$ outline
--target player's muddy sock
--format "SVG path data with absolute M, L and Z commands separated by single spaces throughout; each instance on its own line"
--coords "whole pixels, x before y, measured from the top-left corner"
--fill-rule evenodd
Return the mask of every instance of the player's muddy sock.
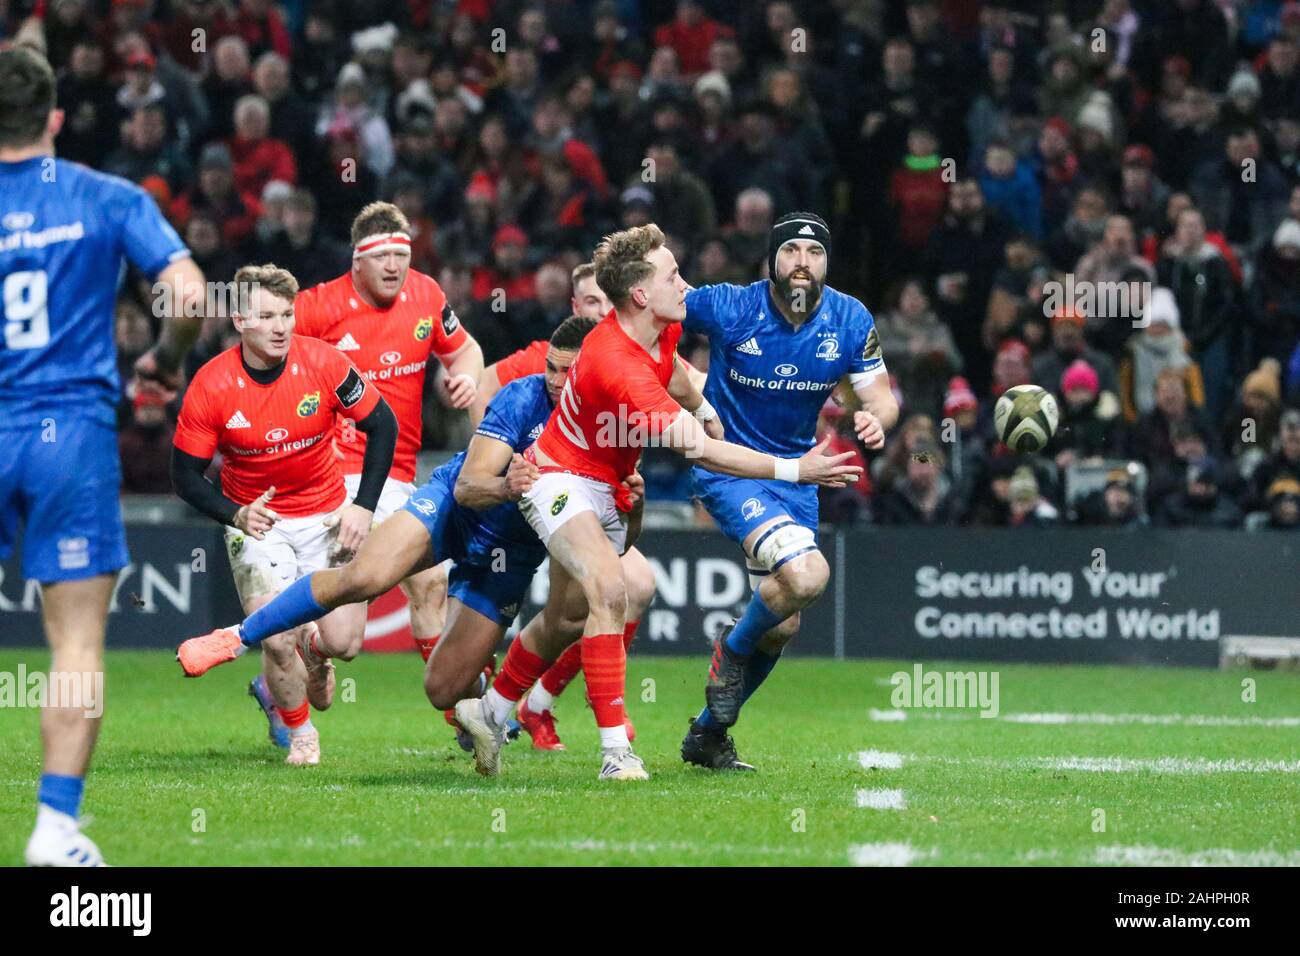
M 560 696 L 582 667 L 582 641 L 577 641 L 565 650 L 551 665 L 542 676 L 538 685 L 553 698 Z M 531 696 L 530 696 L 530 709 L 537 710 Z
M 741 701 L 743 705 L 767 678 L 778 662 L 781 654 L 771 655 L 759 649 L 750 658 L 746 665 L 743 677 Z
M 545 687 L 546 673 L 533 687 L 528 694 L 527 703 L 528 709 L 534 713 L 542 713 L 552 710 L 554 703 L 554 695 Z
M 311 574 L 294 582 L 269 603 L 249 616 L 240 627 L 241 642 L 247 646 L 252 646 L 275 634 L 291 630 L 325 615 L 328 611 L 315 600 L 311 588 Z
M 38 803 L 74 819 L 78 818 L 84 790 L 84 777 L 46 773 L 40 777 L 38 788 Z
M 732 630 L 725 641 L 726 646 L 735 654 L 747 657 L 754 653 L 762 636 L 782 622 L 785 616 L 778 616 L 768 608 L 757 590 L 753 595 L 745 613 Z
M 639 619 L 626 622 L 623 634 L 623 643 L 625 652 L 629 650 L 635 638 L 636 631 L 639 625 Z
M 621 632 L 611 634 L 585 635 L 581 638 L 583 663 L 589 698 L 601 736 L 603 748 L 608 749 L 613 746 L 627 746 L 624 724 L 624 694 L 626 674 L 626 657 Z M 617 743 L 620 734 L 622 743 Z M 607 739 L 615 742 L 607 744 Z
M 503 725 L 508 717 L 510 709 L 537 680 L 547 668 L 549 663 L 523 646 L 522 640 L 517 638 L 511 644 L 492 686 L 483 697 L 490 719 L 499 726 Z
M 426 638 L 415 637 L 414 641 L 424 662 L 428 662 L 433 650 L 440 638 L 440 635 L 436 635 Z
M 310 713 L 308 701 L 305 697 L 299 706 L 292 708 L 285 708 L 277 706 L 277 711 L 288 728 L 292 737 L 311 730 Z
M 720 729 L 721 725 L 717 723 L 707 705 L 696 718 L 693 725 L 692 730 L 698 732 L 705 732 Z

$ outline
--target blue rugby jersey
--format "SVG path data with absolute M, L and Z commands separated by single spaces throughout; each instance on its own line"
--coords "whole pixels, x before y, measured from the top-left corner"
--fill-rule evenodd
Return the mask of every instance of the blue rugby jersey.
M 546 550 L 513 501 L 505 502 L 483 511 L 457 506 L 456 519 L 466 542 L 466 558 L 470 563 L 485 564 L 491 562 L 495 548 L 505 548 L 514 568 L 527 561 L 538 567 L 546 556 Z M 492 398 L 484 417 L 474 433 L 506 443 L 516 452 L 522 452 L 534 442 L 549 418 L 553 407 L 546 389 L 545 374 L 523 376 L 508 383 Z M 447 469 L 449 482 L 454 485 L 465 460 L 466 452 L 461 452 L 439 469 Z
M 53 410 L 92 415 L 111 425 L 120 389 L 115 346 L 115 302 L 126 258 L 151 280 L 169 264 L 190 254 L 149 194 L 124 179 L 91 170 L 79 164 L 50 157 L 37 157 L 19 162 L 0 162 L 0 420 L 8 427 L 28 427 Z
M 817 417 L 830 392 L 845 374 L 884 373 L 884 364 L 872 315 L 858 299 L 825 286 L 815 313 L 797 330 L 782 316 L 771 297 L 767 279 L 744 286 L 721 284 L 692 289 L 687 295 L 686 330 L 708 336 L 711 350 L 705 397 L 716 409 L 729 441 L 781 457 L 799 457 L 813 446 Z

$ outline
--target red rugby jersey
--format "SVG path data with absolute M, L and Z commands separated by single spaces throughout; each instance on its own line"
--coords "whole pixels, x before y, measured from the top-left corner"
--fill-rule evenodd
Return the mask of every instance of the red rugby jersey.
M 282 372 L 271 384 L 259 384 L 244 370 L 239 344 L 213 358 L 198 371 L 185 394 L 174 439 L 177 449 L 206 460 L 220 450 L 224 458 L 221 479 L 223 494 L 242 506 L 251 503 L 273 485 L 277 489 L 270 506 L 283 517 L 302 517 L 335 509 L 346 499 L 342 471 L 331 445 L 336 413 L 360 420 L 374 410 L 380 397 L 342 353 L 324 341 L 293 334 Z
M 672 375 L 676 346 L 683 332 L 680 322 L 667 326 L 659 336 L 657 358 L 626 334 L 612 311 L 586 337 L 579 355 L 570 369 L 562 395 L 538 440 L 537 448 L 561 468 L 615 484 L 631 474 L 649 438 L 657 436 L 682 410 L 665 389 Z
M 413 482 L 422 434 L 422 395 L 429 356 L 442 358 L 456 352 L 469 338 L 436 280 L 413 269 L 408 272 L 404 287 L 388 309 L 370 307 L 354 288 L 351 272 L 298 293 L 294 306 L 297 333 L 322 339 L 344 352 L 391 407 L 398 422 L 398 438 L 390 474 L 396 481 Z M 344 455 L 342 466 L 344 474 L 361 474 L 366 436 L 346 424 L 351 415 L 340 415 L 337 445 Z

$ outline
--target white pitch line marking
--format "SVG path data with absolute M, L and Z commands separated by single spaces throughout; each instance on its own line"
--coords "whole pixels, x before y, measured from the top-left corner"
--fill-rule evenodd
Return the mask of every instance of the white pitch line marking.
M 980 756 L 958 757 L 936 754 L 910 754 L 902 756 L 909 762 L 920 761 L 953 765 L 960 764 L 1014 770 L 1032 768 L 1052 770 L 1109 773 L 1152 772 L 1168 774 L 1269 773 L 1300 774 L 1300 761 L 1244 759 L 1214 759 L 1195 757 L 1131 758 L 1122 757 L 1066 756 L 1007 759 Z
M 1090 772 L 1125 772 L 1148 771 L 1173 774 L 1255 773 L 1300 773 L 1300 761 L 1234 759 L 1180 758 L 1171 757 L 1148 759 L 1136 759 L 1116 757 L 1060 757 L 1056 758 L 1038 758 L 1032 761 L 1034 765 L 1048 769 L 1071 770 Z
M 872 721 L 881 722 L 895 722 L 904 721 L 908 718 L 906 712 L 898 709 L 890 710 L 882 710 L 873 708 L 869 710 L 869 717 Z
M 1115 845 L 1097 848 L 1093 862 L 1098 865 L 1112 866 L 1209 867 L 1232 866 L 1300 866 L 1300 850 L 1281 852 L 1270 850 L 1241 851 L 1223 848 L 1189 851 L 1150 846 L 1129 846 Z
M 907 866 L 917 860 L 929 855 L 916 850 L 908 843 L 886 843 L 851 845 L 848 852 L 851 864 L 856 866 L 871 867 L 900 867 Z
M 1293 728 L 1300 727 L 1300 716 L 1268 717 L 1237 717 L 1222 715 L 1124 713 L 1120 714 L 1092 713 L 1031 712 L 1027 713 L 1006 713 L 990 719 L 1010 723 L 1036 725 L 1134 725 L 1212 727 L 1254 727 Z M 933 709 L 917 711 L 920 718 L 959 721 L 979 719 L 975 713 Z M 905 710 L 869 709 L 869 719 L 876 722 L 898 722 L 907 720 L 910 716 Z
M 859 764 L 865 769 L 901 769 L 903 762 L 903 756 L 898 753 L 873 750 L 865 750 L 858 753 Z
M 1101 725 L 1130 724 L 1170 726 L 1219 726 L 1300 727 L 1300 717 L 1238 717 L 1210 715 L 1153 714 L 1059 713 L 1012 713 L 1002 715 L 999 719 L 1012 723 L 1057 725 L 1070 724 L 1097 724 Z
M 856 804 L 858 808 L 882 810 L 906 810 L 906 803 L 904 792 L 900 789 L 859 789 L 856 793 Z

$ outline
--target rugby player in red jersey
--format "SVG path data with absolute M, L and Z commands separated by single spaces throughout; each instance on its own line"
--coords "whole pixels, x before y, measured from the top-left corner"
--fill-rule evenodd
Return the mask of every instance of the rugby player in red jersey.
M 448 398 L 453 408 L 467 408 L 473 401 L 482 366 L 482 351 L 451 309 L 439 284 L 431 277 L 410 269 L 409 222 L 395 205 L 377 201 L 364 207 L 352 222 L 353 261 L 351 270 L 335 279 L 299 292 L 295 305 L 298 334 L 322 339 L 343 351 L 390 406 L 398 422 L 398 442 L 391 469 L 373 513 L 376 525 L 403 505 L 415 487 L 416 458 L 422 439 L 422 399 L 429 360 L 434 356 L 446 367 Z M 436 568 L 411 575 L 400 583 L 409 603 L 412 635 L 422 648 L 431 647 L 443 629 L 445 614 L 446 573 Z M 350 416 L 339 416 L 335 444 L 342 457 L 344 480 L 349 496 L 356 496 L 367 441 Z M 257 677 L 249 689 L 271 719 L 273 737 L 276 724 L 263 680 Z M 356 656 L 364 639 L 364 618 L 359 618 L 343 656 Z M 310 656 L 306 664 L 319 671 L 328 667 L 328 661 Z
M 556 751 L 566 749 L 555 728 L 554 702 L 576 677 L 582 666 L 581 645 L 580 640 L 571 645 L 540 678 L 517 708 L 516 717 L 521 727 L 529 733 L 534 749 Z M 471 422 L 477 427 L 491 398 L 501 387 L 518 378 L 533 374 L 553 375 L 556 369 L 548 360 L 549 342 L 541 338 L 484 369 L 477 397 L 470 408 Z M 641 616 L 652 600 L 656 586 L 653 570 L 642 553 L 630 545 L 621 560 L 628 596 L 628 618 L 624 631 L 625 650 L 630 650 Z M 595 280 L 595 264 L 588 262 L 575 267 L 571 275 L 573 290 L 571 302 L 574 314 L 599 320 L 610 312 L 612 305 Z M 702 391 L 705 375 L 688 366 L 692 382 Z M 630 742 L 635 738 L 635 728 L 630 716 L 625 715 L 625 725 Z
M 376 202 L 365 206 L 352 223 L 353 265 L 349 273 L 300 293 L 297 309 L 300 334 L 322 338 L 344 352 L 391 406 L 398 421 L 398 444 L 374 520 L 379 523 L 405 504 L 415 486 L 416 457 L 422 442 L 422 398 L 429 361 L 436 357 L 447 371 L 446 387 L 451 407 L 464 410 L 473 403 L 483 367 L 482 349 L 460 322 L 435 279 L 410 267 L 410 224 L 395 204 Z M 446 576 L 431 569 L 410 576 L 400 584 L 410 603 L 412 632 L 418 644 L 433 646 L 444 625 Z M 340 418 L 337 444 L 343 455 L 343 472 L 351 495 L 357 486 L 366 442 L 344 416 Z
M 550 552 L 551 587 L 545 614 L 561 614 L 577 588 L 585 598 L 588 614 L 581 639 L 583 663 L 604 754 L 599 779 L 648 780 L 642 761 L 631 751 L 624 724 L 626 586 L 619 560 L 626 541 L 631 497 L 626 484 L 644 447 L 656 441 L 694 458 L 703 468 L 740 476 L 837 486 L 856 481 L 861 469 L 843 463 L 852 455 L 824 456 L 824 442 L 798 458 L 777 458 L 710 437 L 691 412 L 698 412 L 704 400 L 675 354 L 685 315 L 685 282 L 659 228 L 652 224 L 609 235 L 595 251 L 596 279 L 615 307 L 584 341 L 583 350 L 571 368 L 559 402 L 530 453 L 541 474 L 520 499 L 520 509 Z M 476 768 L 484 775 L 496 775 L 508 712 L 567 645 L 561 636 L 541 631 L 514 641 L 492 686 L 482 698 L 460 701 L 455 717 L 474 740 Z
M 174 440 L 172 475 L 179 496 L 224 526 L 227 550 L 244 612 L 252 613 L 294 581 L 354 552 L 367 537 L 398 438 L 398 424 L 388 405 L 342 353 L 321 340 L 294 334 L 297 281 L 285 270 L 267 265 L 242 267 L 234 277 L 241 310 L 232 317 L 242 341 L 201 367 L 185 395 Z M 305 677 L 294 652 L 309 662 L 320 658 L 310 647 L 317 640 L 343 658 L 352 656 L 352 633 L 364 627 L 365 604 L 338 607 L 318 622 L 267 639 L 264 660 L 268 690 L 291 737 L 287 764 L 317 764 L 320 760 L 319 734 L 310 721 L 308 701 L 321 711 L 332 703 L 333 667 L 308 667 Z M 356 493 L 348 496 L 339 462 L 331 446 L 336 414 L 348 415 L 368 440 Z M 203 476 L 218 450 L 224 458 L 220 490 Z

